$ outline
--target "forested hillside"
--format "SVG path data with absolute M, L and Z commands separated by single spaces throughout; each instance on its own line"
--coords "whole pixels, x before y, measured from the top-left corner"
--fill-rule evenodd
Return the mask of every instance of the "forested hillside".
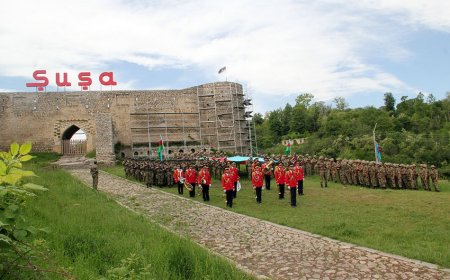
M 327 105 L 323 102 L 313 102 L 314 96 L 307 93 L 298 95 L 295 106 L 288 104 L 284 107 L 267 113 L 263 117 L 260 113 L 254 116 L 260 152 L 267 153 L 282 153 L 284 148 L 280 143 L 282 139 L 307 138 L 306 144 L 292 146 L 292 152 L 322 155 L 339 158 L 374 160 L 373 130 L 376 124 L 376 140 L 381 148 L 382 161 L 386 162 L 407 163 L 423 163 L 435 164 L 443 170 L 450 170 L 450 92 L 448 92 L 446 98 L 442 100 L 436 100 L 433 95 L 424 96 L 421 92 L 415 98 L 409 99 L 405 96 L 397 103 L 392 93 L 385 93 L 384 98 L 384 106 L 377 108 L 371 106 L 363 108 L 349 109 L 344 98 L 340 97 L 335 98 L 332 106 Z

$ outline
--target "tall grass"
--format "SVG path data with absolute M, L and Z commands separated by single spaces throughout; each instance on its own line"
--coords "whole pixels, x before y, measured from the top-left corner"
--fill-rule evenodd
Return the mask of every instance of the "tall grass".
M 131 256 L 134 261 L 130 269 L 138 270 L 148 268 L 148 275 L 143 279 L 252 279 L 248 275 L 240 271 L 232 264 L 224 259 L 216 256 L 187 239 L 181 238 L 156 225 L 145 218 L 122 207 L 106 195 L 92 190 L 81 183 L 63 170 L 53 170 L 46 166 L 48 159 L 41 161 L 37 160 L 29 166 L 40 176 L 33 181 L 47 187 L 50 190 L 31 201 L 26 212 L 27 220 L 31 223 L 41 227 L 48 227 L 51 232 L 43 236 L 46 240 L 50 253 L 60 266 L 67 268 L 78 279 L 97 279 L 112 275 L 107 272 L 116 267 L 117 273 L 122 271 L 121 261 Z
M 305 181 L 305 196 L 297 197 L 297 208 L 289 208 L 289 191 L 284 200 L 279 200 L 277 189 L 272 179 L 272 187 L 270 191 L 263 191 L 263 204 L 257 205 L 255 201 L 255 195 L 248 180 L 241 179 L 242 188 L 233 204 L 233 211 L 310 232 L 396 254 L 437 264 L 446 267 L 450 267 L 450 183 L 444 180 L 440 181 L 441 193 L 423 191 L 370 189 L 351 186 L 345 188 L 340 184 L 330 183 L 328 188 L 321 190 L 318 177 L 308 177 Z M 211 201 L 207 203 L 226 209 L 222 190 L 218 181 L 214 179 L 210 193 Z M 123 167 L 117 166 L 113 173 L 120 176 L 124 176 Z M 165 187 L 160 189 L 177 195 L 176 187 L 170 188 Z M 203 203 L 201 196 L 195 196 L 195 200 Z

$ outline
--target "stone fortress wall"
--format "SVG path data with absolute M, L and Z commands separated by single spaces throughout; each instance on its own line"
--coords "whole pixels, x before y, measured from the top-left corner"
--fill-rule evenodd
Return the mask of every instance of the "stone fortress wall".
M 94 91 L 72 92 L 50 92 L 0 93 L 0 147 L 4 149 L 13 141 L 31 141 L 35 151 L 49 151 L 62 152 L 61 144 L 63 139 L 70 138 L 74 131 L 74 127 L 82 129 L 87 134 L 87 151 L 96 150 L 98 155 L 111 155 L 114 144 L 120 142 L 127 156 L 137 150 L 149 152 L 149 139 L 154 150 L 161 136 L 174 151 L 196 148 L 212 149 L 238 153 L 248 153 L 249 145 L 249 138 L 247 122 L 245 118 L 245 100 L 241 84 L 226 82 L 216 82 L 179 90 Z

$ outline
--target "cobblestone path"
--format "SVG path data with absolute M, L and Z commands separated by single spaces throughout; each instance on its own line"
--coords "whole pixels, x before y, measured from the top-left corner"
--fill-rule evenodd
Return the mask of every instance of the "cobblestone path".
M 316 235 L 267 222 L 196 202 L 157 190 L 148 189 L 141 185 L 106 173 L 101 171 L 99 185 L 99 190 L 113 195 L 118 202 L 146 215 L 151 219 L 177 233 L 188 237 L 213 251 L 233 261 L 242 269 L 262 278 L 281 279 L 424 279 L 450 279 L 450 270 L 440 270 L 434 265 L 392 255 L 346 243 L 340 242 Z M 72 174 L 90 186 L 92 180 L 88 170 L 71 170 Z

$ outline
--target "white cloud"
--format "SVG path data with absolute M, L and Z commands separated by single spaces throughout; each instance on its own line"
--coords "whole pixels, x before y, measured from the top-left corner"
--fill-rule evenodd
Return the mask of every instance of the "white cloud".
M 67 71 L 74 73 L 86 70 L 101 72 L 111 63 L 121 61 L 142 65 L 151 69 L 157 67 L 188 68 L 194 66 L 213 78 L 222 79 L 218 75 L 214 75 L 221 66 L 227 65 L 228 80 L 237 80 L 251 84 L 253 91 L 265 96 L 287 97 L 300 92 L 311 92 L 320 100 L 326 100 L 336 96 L 350 96 L 361 92 L 412 91 L 415 90 L 393 75 L 367 62 L 367 55 L 372 54 L 390 59 L 407 59 L 412 54 L 402 46 L 399 34 L 402 30 L 391 28 L 392 20 L 404 26 L 411 22 L 440 30 L 450 30 L 449 4 L 438 1 L 407 1 L 394 0 L 372 1 L 297 1 L 293 0 L 241 1 L 237 0 L 223 1 L 128 1 L 90 0 L 66 1 L 48 0 L 34 1 L 17 0 L 0 2 L 0 76 L 18 76 L 30 78 L 32 71 L 42 67 L 53 71 Z M 136 88 L 138 81 L 122 81 L 120 88 Z M 381 15 L 397 15 L 390 21 L 378 20 Z

